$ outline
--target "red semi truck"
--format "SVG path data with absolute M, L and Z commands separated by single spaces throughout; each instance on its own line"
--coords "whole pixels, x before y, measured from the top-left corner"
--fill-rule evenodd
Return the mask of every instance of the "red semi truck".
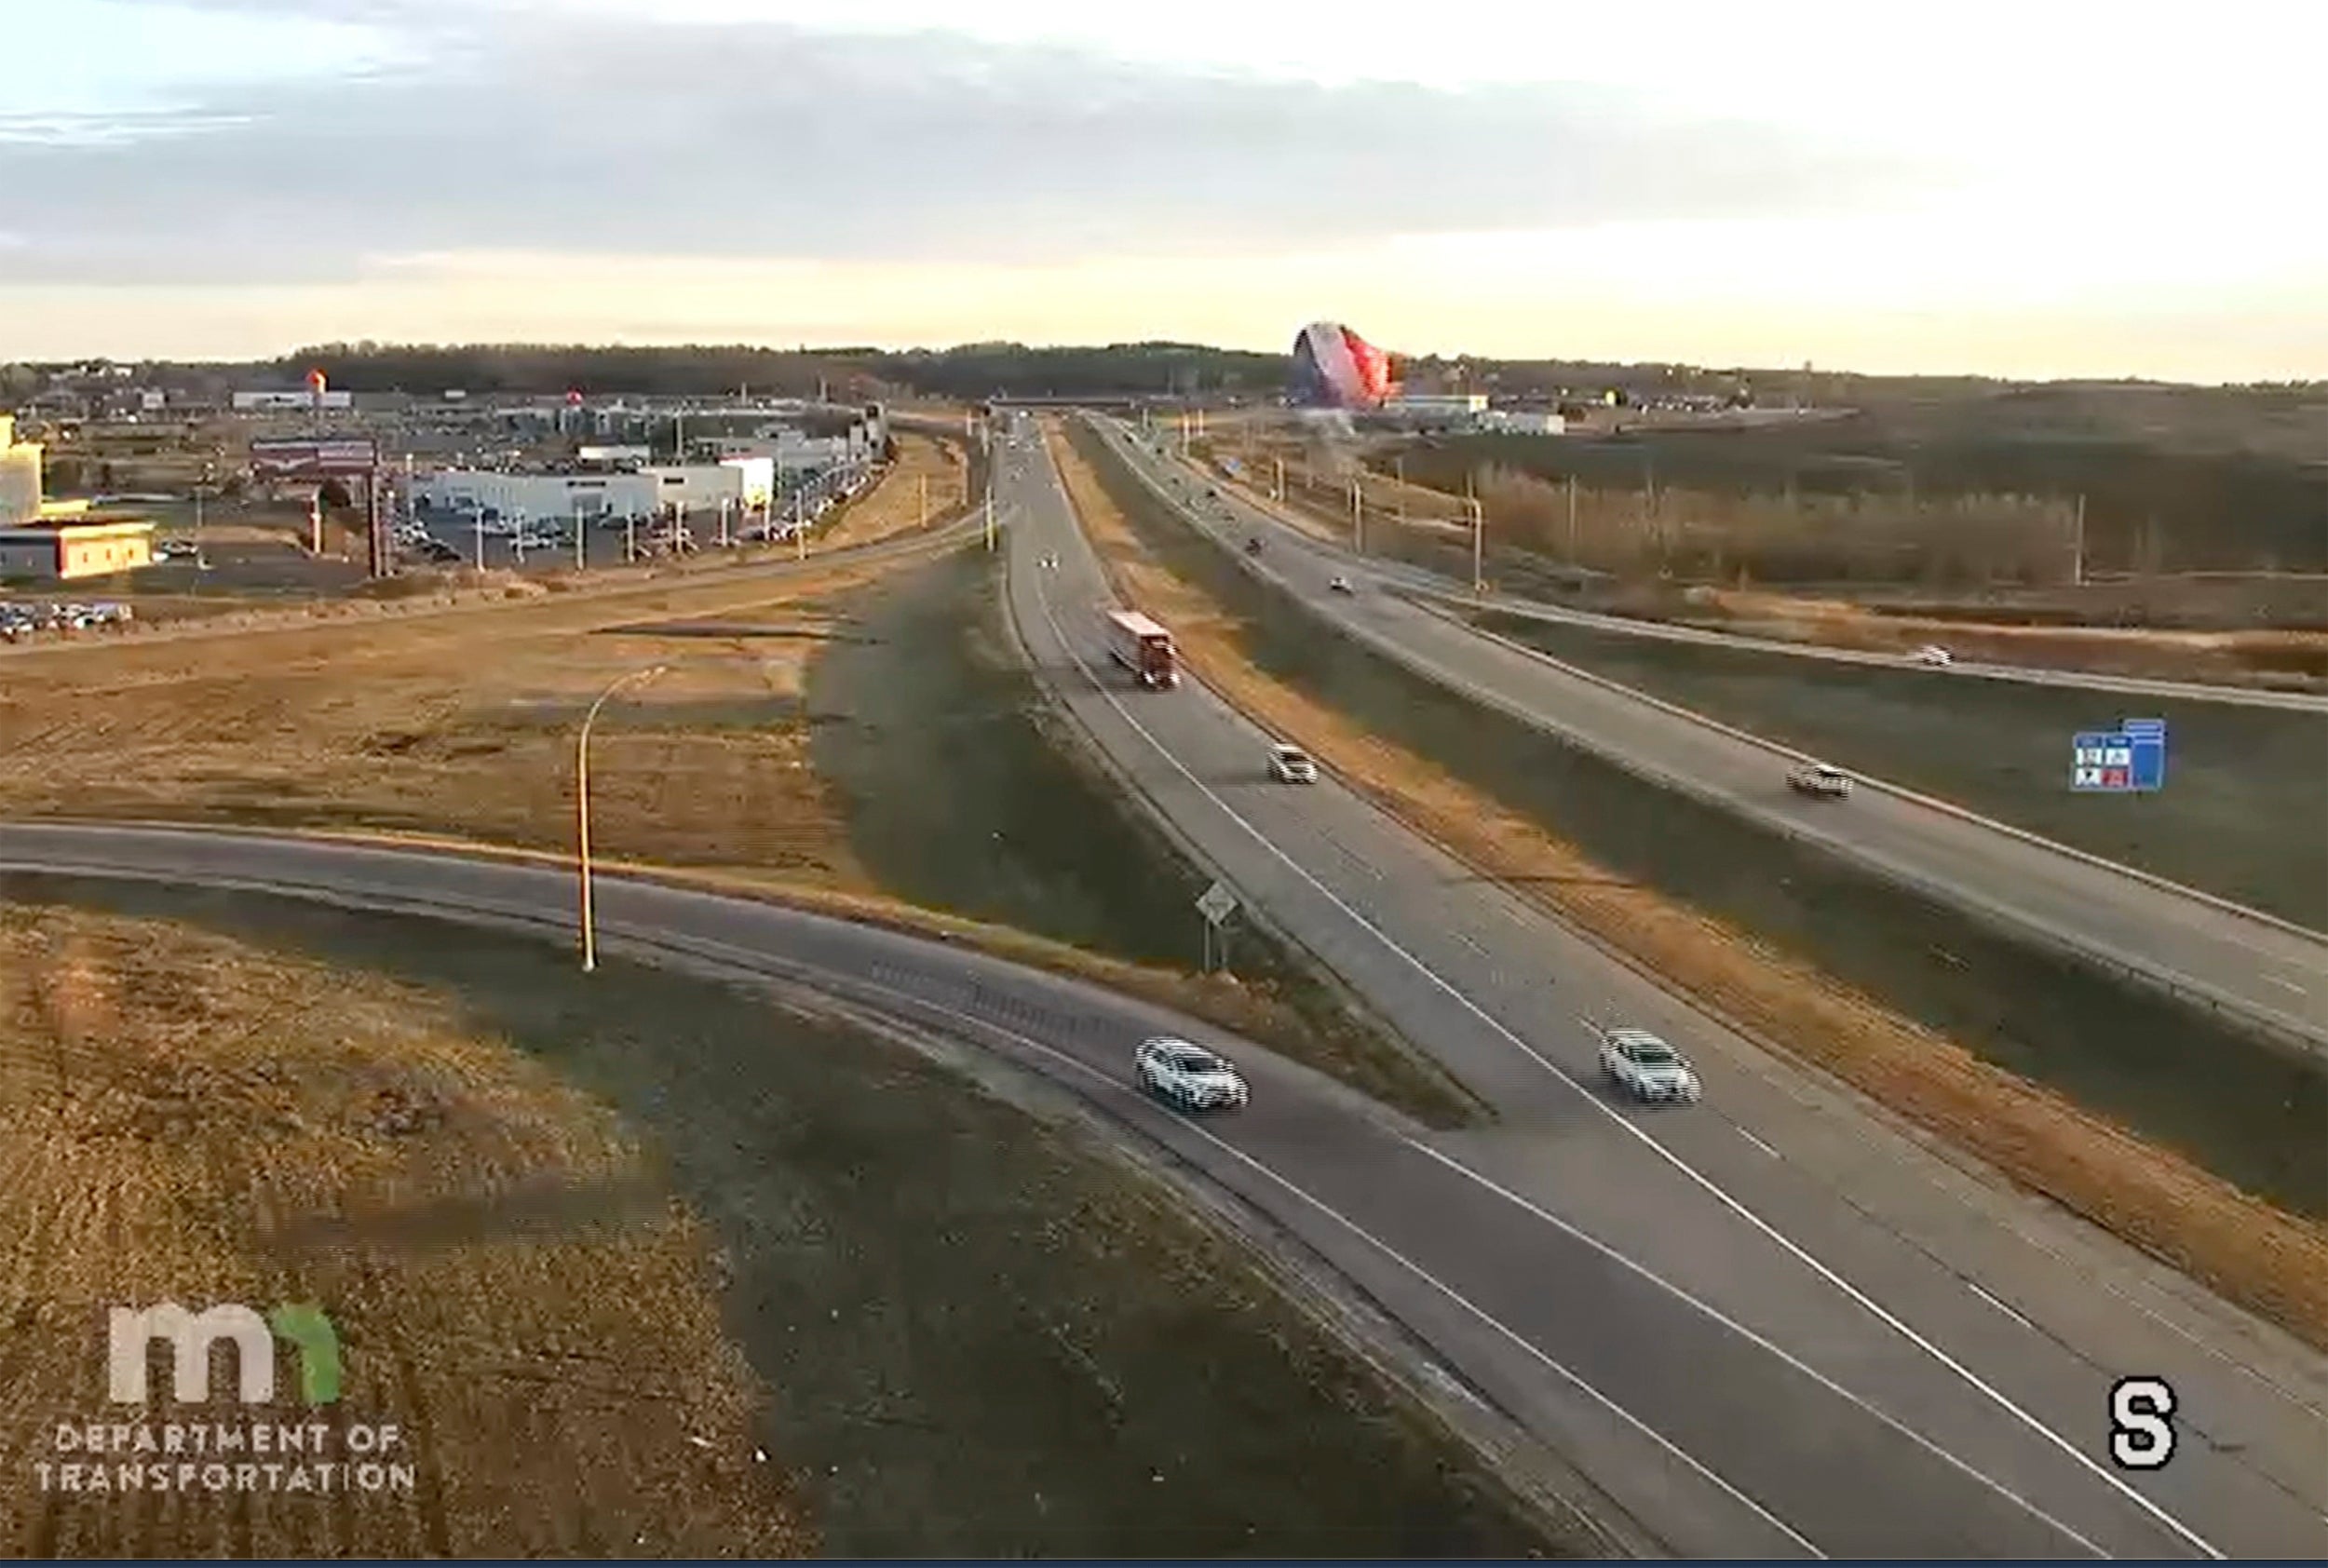
M 1174 647 L 1169 630 L 1138 611 L 1118 611 L 1109 615 L 1109 645 L 1111 656 L 1133 674 L 1143 687 L 1154 690 L 1176 687 L 1179 678 Z

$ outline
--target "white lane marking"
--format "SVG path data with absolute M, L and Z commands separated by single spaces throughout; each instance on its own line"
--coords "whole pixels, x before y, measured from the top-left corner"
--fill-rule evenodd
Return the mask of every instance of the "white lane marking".
M 1457 931 L 1455 934 L 1460 941 L 1482 956 L 1487 956 L 1487 950 L 1477 939 L 1465 932 Z
M 1964 1281 L 1971 1292 L 2006 1316 L 2020 1323 L 2023 1327 L 2035 1331 L 2035 1325 L 2020 1312 L 1975 1282 Z
M 2162 1507 L 2140 1493 L 1758 1215 L 1656 1139 L 1605 1103 L 1580 1081 L 1548 1059 L 1331 890 L 1225 802 L 1156 737 L 1093 673 L 1061 629 L 1039 579 L 1034 580 L 1036 598 L 1057 638 L 1097 693 L 1159 756 L 1259 845 L 1379 942 L 1494 1033 L 1573 1089 L 1594 1109 L 1780 1248 L 2149 1517 L 2211 1559 L 2222 1560 L 2225 1554 Z M 1070 526 L 1081 539 L 1069 510 Z
M 1266 1163 L 1191 1120 L 1173 1116 L 1170 1121 L 1282 1189 L 1355 1236 L 1601 1405 L 1813 1556 L 1825 1561 L 1827 1554 L 1754 1499 L 1451 1285 L 1356 1221 Z M 975 1031 L 1002 1035 L 1146 1108 L 1148 1102 L 1122 1082 L 1079 1058 L 1009 1027 L 867 978 L 853 975 L 847 978 L 850 990 L 884 994 L 901 1005 L 909 1017 L 916 1009 L 949 1017 Z M 688 933 L 639 938 L 634 932 L 629 939 L 700 953 L 724 953 L 748 968 L 765 973 L 766 953 Z
M 1742 1127 L 1736 1128 L 1741 1137 L 1772 1158 L 1780 1158 L 1779 1151 L 1767 1142 Z
M 2299 995 L 2309 995 L 2308 992 L 2304 987 L 2276 976 L 2266 975 L 2262 977 L 2271 983 L 2281 986 Z
M 1618 1264 L 1773 1357 L 1969 1478 L 1986 1487 L 2100 1559 L 2110 1556 L 2101 1547 L 2029 1500 L 1822 1373 L 1764 1335 L 1686 1290 L 1460 1160 L 1404 1134 L 1396 1134 L 1401 1142 L 1500 1196 L 1535 1218 Z

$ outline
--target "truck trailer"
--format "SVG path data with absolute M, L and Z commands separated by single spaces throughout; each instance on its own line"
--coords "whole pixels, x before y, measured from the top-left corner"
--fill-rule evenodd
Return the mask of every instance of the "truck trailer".
M 1109 646 L 1112 658 L 1130 671 L 1143 687 L 1153 690 L 1174 688 L 1180 681 L 1174 648 L 1170 631 L 1149 617 L 1134 611 L 1118 611 L 1109 615 Z

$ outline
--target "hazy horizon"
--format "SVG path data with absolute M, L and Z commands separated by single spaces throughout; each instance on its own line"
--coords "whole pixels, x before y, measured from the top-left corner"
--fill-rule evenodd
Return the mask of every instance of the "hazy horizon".
M 1279 352 L 1304 320 L 1340 319 L 1399 353 L 2048 379 L 2248 383 L 2328 376 L 2328 214 L 2301 200 L 2308 70 L 2328 17 L 2233 2 L 2198 31 L 2085 7 L 1970 3 L 1911 10 L 1807 4 L 1768 17 L 1681 3 L 1651 16 L 1484 6 L 1428 26 L 1342 7 L 1257 8 L 1191 0 L 1167 14 L 1112 15 L 1036 0 L 961 15 L 925 0 L 869 0 L 845 13 L 789 0 L 60 0 L 17 24 L 24 61 L 0 84 L 0 358 L 256 359 L 325 341 L 1069 345 L 1165 339 Z

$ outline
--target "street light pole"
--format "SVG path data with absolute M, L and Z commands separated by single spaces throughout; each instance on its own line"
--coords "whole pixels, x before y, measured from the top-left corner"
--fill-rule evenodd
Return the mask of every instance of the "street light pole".
M 1472 515 L 1472 590 L 1475 595 L 1483 592 L 1483 507 L 1478 500 L 1472 498 L 1469 503 Z
M 588 744 L 591 728 L 602 706 L 624 686 L 658 676 L 668 667 L 655 666 L 621 676 L 609 685 L 591 705 L 578 732 L 576 746 L 577 853 L 582 967 L 587 972 L 595 970 L 596 948 L 592 872 L 590 856 Z

